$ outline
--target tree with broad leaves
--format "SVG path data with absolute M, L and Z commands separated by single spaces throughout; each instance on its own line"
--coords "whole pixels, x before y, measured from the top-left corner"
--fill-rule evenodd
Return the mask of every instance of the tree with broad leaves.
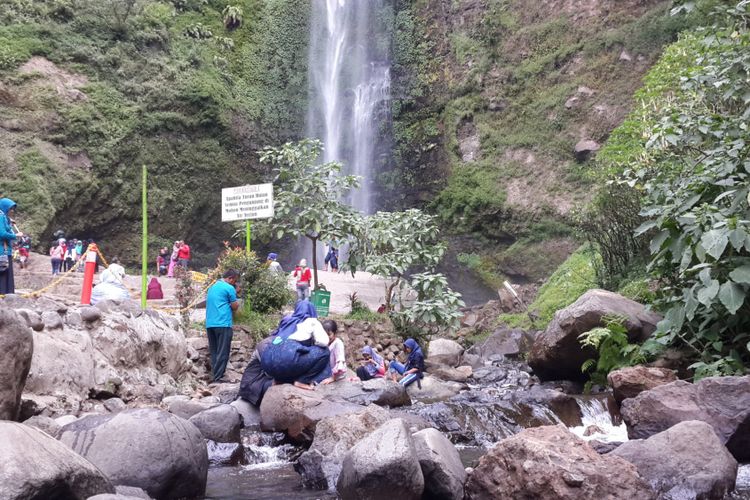
M 259 152 L 261 162 L 272 166 L 276 174 L 274 182 L 276 189 L 274 199 L 274 217 L 265 222 L 279 239 L 286 235 L 298 237 L 303 236 L 310 240 L 312 248 L 312 264 L 314 279 L 314 288 L 318 288 L 317 244 L 320 240 L 335 242 L 344 240 L 358 227 L 361 216 L 358 212 L 341 202 L 349 191 L 359 186 L 359 177 L 349 175 L 342 175 L 342 165 L 337 162 L 318 163 L 318 159 L 324 147 L 320 140 L 304 139 L 295 143 L 289 142 L 279 147 L 266 147 Z

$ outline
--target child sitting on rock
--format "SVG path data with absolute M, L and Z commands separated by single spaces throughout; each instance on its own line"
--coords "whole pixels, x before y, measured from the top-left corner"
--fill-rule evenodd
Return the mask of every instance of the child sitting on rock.
M 321 383 L 326 384 L 344 379 L 346 375 L 347 370 L 345 358 L 345 351 L 343 341 L 337 337 L 337 323 L 332 320 L 327 320 L 322 323 L 324 328 L 329 337 L 330 365 L 332 375 Z

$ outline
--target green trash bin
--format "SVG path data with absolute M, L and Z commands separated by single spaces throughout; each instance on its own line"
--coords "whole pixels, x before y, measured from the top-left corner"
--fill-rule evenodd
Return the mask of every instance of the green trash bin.
M 316 290 L 312 292 L 311 297 L 312 304 L 315 306 L 318 317 L 326 317 L 329 315 L 331 292 L 323 290 Z

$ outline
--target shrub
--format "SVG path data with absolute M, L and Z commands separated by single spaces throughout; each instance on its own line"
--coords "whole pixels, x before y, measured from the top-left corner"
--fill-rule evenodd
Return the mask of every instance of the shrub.
M 607 375 L 613 370 L 646 362 L 646 356 L 639 345 L 629 343 L 627 330 L 623 325 L 625 318 L 613 317 L 605 319 L 606 323 L 604 327 L 595 328 L 579 336 L 581 345 L 585 347 L 592 347 L 598 351 L 598 358 L 585 360 L 581 368 L 583 373 L 590 373 L 590 380 L 586 383 L 585 390 L 588 392 L 593 384 L 607 386 Z

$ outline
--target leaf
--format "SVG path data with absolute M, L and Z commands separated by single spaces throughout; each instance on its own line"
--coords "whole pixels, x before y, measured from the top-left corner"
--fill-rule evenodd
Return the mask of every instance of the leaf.
M 701 245 L 711 257 L 717 260 L 721 257 L 728 243 L 727 229 L 713 229 L 703 234 L 701 241 Z
M 643 223 L 637 228 L 636 228 L 634 232 L 635 236 L 639 236 L 643 234 L 653 228 L 657 226 L 657 222 L 655 221 L 648 221 Z
M 670 235 L 669 230 L 663 230 L 651 239 L 650 246 L 650 250 L 652 254 L 657 253 L 662 247 L 664 243 Z
M 719 293 L 719 298 L 721 302 L 727 309 L 730 314 L 734 315 L 744 303 L 745 295 L 741 286 L 731 281 L 728 281 L 721 285 L 721 289 Z
M 714 279 L 710 283 L 707 287 L 702 288 L 698 290 L 697 297 L 698 301 L 706 306 L 710 306 L 712 301 L 717 295 L 719 293 L 720 287 L 719 281 Z
M 744 245 L 747 234 L 744 230 L 737 228 L 739 229 L 735 229 L 729 233 L 729 240 L 731 244 L 735 250 L 740 251 Z
M 729 277 L 735 282 L 740 283 L 750 284 L 750 265 L 746 265 L 738 267 L 729 273 Z

